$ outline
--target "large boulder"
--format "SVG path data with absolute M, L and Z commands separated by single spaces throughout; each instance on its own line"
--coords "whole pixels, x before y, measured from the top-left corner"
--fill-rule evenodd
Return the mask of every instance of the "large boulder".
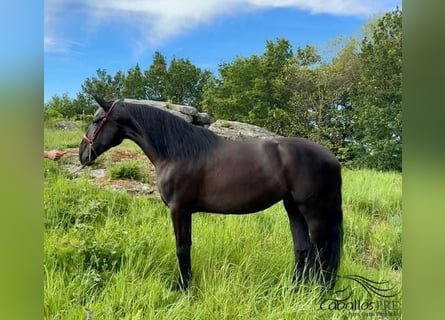
M 217 120 L 217 121 L 211 124 L 208 129 L 212 131 L 218 135 L 226 139 L 231 140 L 238 141 L 242 141 L 254 139 L 265 139 L 283 137 L 279 135 L 271 132 L 263 128 L 253 125 L 241 122 L 221 120 Z
M 155 107 L 171 113 L 181 118 L 190 123 L 207 128 L 225 139 L 237 141 L 243 141 L 253 139 L 264 139 L 282 137 L 279 135 L 271 132 L 263 128 L 245 123 L 233 121 L 219 120 L 211 124 L 212 118 L 206 113 L 200 113 L 197 108 L 191 106 L 179 105 L 161 101 L 147 100 L 125 99 L 124 101 L 134 104 L 140 104 Z
M 197 125 L 203 126 L 207 126 L 211 124 L 211 119 L 209 115 L 205 113 L 200 113 L 197 108 L 190 106 L 181 105 L 173 104 L 166 102 L 150 100 L 123 99 L 125 101 L 134 104 L 140 104 L 155 107 L 171 113 L 181 118 L 190 123 Z

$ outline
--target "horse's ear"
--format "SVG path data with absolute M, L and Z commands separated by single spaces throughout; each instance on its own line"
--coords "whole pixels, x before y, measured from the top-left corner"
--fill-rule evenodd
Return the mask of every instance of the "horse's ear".
M 102 98 L 94 94 L 92 95 L 95 100 L 100 106 L 101 107 L 107 112 L 111 105 L 110 103 L 106 101 Z

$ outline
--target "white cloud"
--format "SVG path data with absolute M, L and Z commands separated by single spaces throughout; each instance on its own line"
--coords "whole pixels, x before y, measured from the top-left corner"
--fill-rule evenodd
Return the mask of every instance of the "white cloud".
M 100 0 L 45 0 L 45 51 L 62 51 L 68 49 L 70 43 L 76 39 L 63 39 L 64 17 L 69 15 L 73 6 L 85 13 L 89 26 L 100 27 L 104 23 L 112 23 L 117 20 L 139 31 L 143 43 L 158 44 L 199 26 L 208 23 L 219 17 L 237 13 L 241 11 L 274 8 L 291 8 L 303 10 L 315 14 L 323 13 L 337 15 L 370 16 L 393 8 L 402 1 L 368 0 L 361 1 L 353 0 L 220 0 L 110 0 L 106 1 Z
M 70 0 L 46 0 L 44 6 L 44 47 L 45 51 L 53 52 L 64 53 L 69 51 L 69 44 L 70 39 L 67 39 L 62 36 L 60 30 L 64 28 L 63 20 L 63 16 L 68 14 L 66 7 L 70 2 Z

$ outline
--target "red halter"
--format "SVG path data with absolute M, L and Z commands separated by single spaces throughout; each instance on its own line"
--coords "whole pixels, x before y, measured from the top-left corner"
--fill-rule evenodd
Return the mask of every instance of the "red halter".
M 109 115 L 113 109 L 116 104 L 117 104 L 118 100 L 114 100 L 112 104 L 108 111 L 106 113 L 104 117 L 101 121 L 99 125 L 94 132 L 92 138 L 89 137 L 85 134 L 84 133 L 83 140 L 84 140 L 92 146 L 94 142 L 95 139 L 100 131 L 107 120 Z

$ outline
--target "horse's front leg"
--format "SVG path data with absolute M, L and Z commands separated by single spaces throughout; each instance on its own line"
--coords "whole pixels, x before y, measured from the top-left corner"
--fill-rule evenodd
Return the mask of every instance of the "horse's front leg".
M 173 224 L 176 241 L 176 249 L 180 272 L 179 282 L 179 288 L 183 290 L 187 290 L 188 288 L 189 279 L 191 275 L 191 255 L 190 251 L 191 247 L 191 213 L 180 209 L 175 207 L 171 207 L 170 211 Z

